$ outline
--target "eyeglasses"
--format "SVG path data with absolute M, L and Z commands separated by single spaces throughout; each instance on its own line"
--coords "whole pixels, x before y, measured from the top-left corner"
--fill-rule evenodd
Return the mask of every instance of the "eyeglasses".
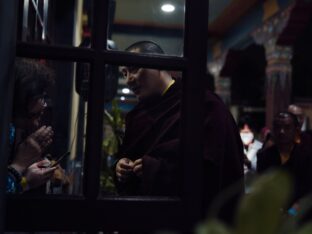
M 34 109 L 36 109 L 38 110 L 32 113 L 31 112 L 27 114 L 27 118 L 30 119 L 40 118 L 43 113 L 43 110 L 47 107 L 46 96 L 42 96 L 38 98 L 37 97 L 34 105 Z

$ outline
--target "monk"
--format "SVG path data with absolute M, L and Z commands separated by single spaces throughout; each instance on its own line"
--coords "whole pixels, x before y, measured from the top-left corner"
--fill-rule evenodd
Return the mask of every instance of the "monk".
M 287 171 L 292 176 L 294 183 L 294 188 L 291 201 L 292 204 L 312 191 L 312 151 L 300 142 L 297 141 L 297 137 L 300 132 L 300 124 L 296 116 L 289 112 L 280 112 L 275 116 L 273 123 L 273 135 L 275 144 L 272 146 L 262 151 L 258 154 L 257 169 L 258 173 L 263 173 L 271 169 L 278 168 Z
M 179 195 L 182 182 L 181 175 L 182 156 L 179 152 L 181 121 L 181 106 L 182 88 L 181 81 L 172 77 L 171 73 L 167 71 L 133 67 L 120 67 L 128 85 L 137 97 L 139 101 L 137 105 L 126 117 L 126 128 L 125 137 L 118 156 L 118 160 L 115 167 L 116 185 L 121 195 L 130 195 L 175 196 Z M 237 127 L 231 115 L 221 100 L 207 88 L 205 96 L 205 134 L 204 139 L 205 143 L 204 154 L 204 182 L 203 186 L 205 203 L 204 207 L 205 211 L 216 197 L 225 189 L 236 184 L 238 194 L 243 191 L 243 148 Z M 133 44 L 125 50 L 134 53 L 164 54 L 163 50 L 155 43 L 148 41 L 144 41 Z M 227 216 L 231 213 L 226 210 Z
M 308 120 L 304 113 L 304 110 L 299 106 L 293 104 L 288 106 L 288 111 L 296 116 L 299 123 L 300 133 L 297 137 L 296 142 L 304 146 L 305 147 L 310 148 L 311 151 L 312 149 L 312 130 L 310 129 L 308 129 Z

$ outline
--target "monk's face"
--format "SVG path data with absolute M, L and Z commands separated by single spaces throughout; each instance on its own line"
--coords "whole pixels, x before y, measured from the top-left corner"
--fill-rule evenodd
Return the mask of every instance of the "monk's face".
M 161 77 L 161 72 L 160 70 L 144 68 L 132 67 L 122 67 L 120 68 L 124 78 L 126 79 L 126 82 L 129 87 L 137 97 L 140 100 L 148 99 L 149 98 L 162 93 L 163 87 L 163 83 Z
M 295 141 L 296 137 L 297 129 L 293 120 L 290 116 L 283 116 L 285 117 L 281 117 L 275 118 L 273 125 L 273 132 L 274 138 L 277 144 L 293 144 Z

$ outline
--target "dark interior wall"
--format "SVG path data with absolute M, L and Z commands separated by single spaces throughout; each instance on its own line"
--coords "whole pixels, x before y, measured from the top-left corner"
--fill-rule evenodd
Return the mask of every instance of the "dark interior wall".
M 241 52 L 238 61 L 231 61 L 236 64 L 236 65 L 232 72 L 231 76 L 231 98 L 232 104 L 246 106 L 264 106 L 264 97 L 265 75 L 265 69 L 266 65 L 265 52 L 263 46 L 251 45 Z
M 293 57 L 292 61 L 293 71 L 292 77 L 293 85 L 293 98 L 297 98 L 312 99 L 312 64 L 311 60 L 312 50 L 312 19 L 307 26 L 303 34 L 299 36 L 293 48 Z

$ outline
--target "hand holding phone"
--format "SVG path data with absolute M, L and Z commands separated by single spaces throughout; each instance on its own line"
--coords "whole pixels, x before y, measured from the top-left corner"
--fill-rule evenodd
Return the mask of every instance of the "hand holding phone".
M 58 165 L 64 158 L 70 154 L 69 150 L 68 152 L 67 152 L 62 155 L 53 163 L 50 163 L 52 164 L 48 167 L 54 167 Z

